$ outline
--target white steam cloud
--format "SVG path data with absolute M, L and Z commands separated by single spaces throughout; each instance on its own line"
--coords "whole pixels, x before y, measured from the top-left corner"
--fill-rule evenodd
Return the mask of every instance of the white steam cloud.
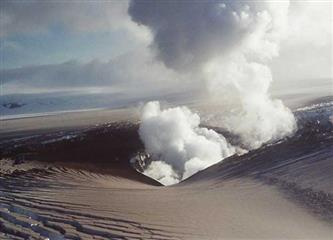
M 233 107 L 232 113 L 224 116 L 224 127 L 230 131 L 240 136 L 243 144 L 247 149 L 253 149 L 259 147 L 266 142 L 276 140 L 292 133 L 296 127 L 296 121 L 291 111 L 283 105 L 282 101 L 270 98 L 268 90 L 272 79 L 271 70 L 265 65 L 260 63 L 248 61 L 243 55 L 238 55 L 219 61 L 212 61 L 206 65 L 206 76 L 211 88 L 211 93 L 219 96 L 224 95 L 220 99 L 227 101 L 227 98 L 232 99 L 239 104 Z
M 209 166 L 218 162 L 224 158 L 236 153 L 236 149 L 228 143 L 224 137 L 214 131 L 199 126 L 200 122 L 200 118 L 197 114 L 193 113 L 186 107 L 180 107 L 170 108 L 161 110 L 159 102 L 149 102 L 143 107 L 139 132 L 140 136 L 144 143 L 147 152 L 151 155 L 153 159 L 158 160 L 153 162 L 144 173 L 158 180 L 164 184 L 169 185 L 180 181 Z
M 130 5 L 129 12 L 133 20 L 140 24 L 146 25 L 151 31 L 153 36 L 152 46 L 157 56 L 166 66 L 175 70 L 182 74 L 187 74 L 194 78 L 203 79 L 214 101 L 219 101 L 225 108 L 230 106 L 222 103 L 232 100 L 234 104 L 231 113 L 224 116 L 224 127 L 235 134 L 239 135 L 243 145 L 248 149 L 258 148 L 266 142 L 276 140 L 291 134 L 296 128 L 295 118 L 289 109 L 285 107 L 281 101 L 272 99 L 269 94 L 269 88 L 273 78 L 267 63 L 279 54 L 280 42 L 285 36 L 288 15 L 289 1 L 231 1 L 223 0 L 195 2 L 181 1 L 168 1 L 166 2 L 133 0 Z M 187 108 L 178 108 L 161 111 L 157 104 L 148 104 L 144 110 L 140 132 L 148 152 L 156 155 L 167 164 L 171 165 L 181 179 L 234 153 L 223 137 L 214 132 L 204 129 L 198 128 L 199 117 L 190 113 Z M 183 139 L 184 148 L 179 148 L 178 140 Z M 180 118 L 175 122 L 171 122 L 175 118 Z M 203 149 L 209 149 L 209 154 Z M 189 138 L 190 145 L 186 144 Z

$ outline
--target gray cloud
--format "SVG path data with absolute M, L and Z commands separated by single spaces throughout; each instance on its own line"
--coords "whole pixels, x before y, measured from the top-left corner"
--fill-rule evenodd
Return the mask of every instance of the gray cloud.
M 100 84 L 107 81 L 112 81 L 108 77 L 107 72 L 111 70 L 106 67 L 110 64 L 94 61 L 88 63 L 82 64 L 76 61 L 70 61 L 64 63 L 58 64 L 54 64 L 34 66 L 28 66 L 20 68 L 0 70 L 0 75 L 4 83 L 23 83 L 27 85 L 37 86 L 46 86 L 50 87 L 55 86 L 75 86 L 80 84 L 84 86 L 96 84 Z
M 69 30 L 76 31 L 98 31 L 102 30 L 109 31 L 113 29 L 123 28 L 128 29 L 132 28 L 130 19 L 127 14 L 128 1 L 54 1 L 31 0 L 27 1 L 16 1 L 2 0 L 1 3 L 0 26 L 0 37 L 4 37 L 18 33 L 33 33 L 47 31 L 52 27 L 60 24 L 61 25 Z
M 132 0 L 128 9 L 133 21 L 147 26 L 152 30 L 154 37 L 153 47 L 157 50 L 158 57 L 163 60 L 167 66 L 179 70 L 191 67 L 196 67 L 210 58 L 232 50 L 232 47 L 240 44 L 244 35 L 252 31 L 255 23 L 252 17 L 263 8 L 262 4 L 258 1 L 227 1 L 223 0 L 207 1 L 196 1 L 192 2 L 184 1 L 166 1 L 162 2 L 158 1 Z
M 12 69 L 6 69 L 0 70 L 0 79 L 3 84 L 4 89 L 8 89 L 13 85 L 18 93 L 27 89 L 42 89 L 65 88 L 104 87 L 119 87 L 129 92 L 133 92 L 132 89 L 138 92 L 149 91 L 158 91 L 164 88 L 167 92 L 171 89 L 178 90 L 182 88 L 191 90 L 195 84 L 191 81 L 191 87 L 187 85 L 189 81 L 183 80 L 183 76 L 176 73 L 172 70 L 166 68 L 161 62 L 153 61 L 150 52 L 143 49 L 144 50 L 130 52 L 106 62 L 95 60 L 86 63 L 82 63 L 77 61 L 70 61 L 58 64 L 54 64 L 33 66 L 28 66 Z

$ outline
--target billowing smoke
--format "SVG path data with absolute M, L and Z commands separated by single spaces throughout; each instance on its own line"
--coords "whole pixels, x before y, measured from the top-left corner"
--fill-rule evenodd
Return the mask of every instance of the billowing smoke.
M 153 37 L 152 48 L 156 55 L 166 66 L 175 70 L 180 74 L 186 74 L 194 78 L 203 79 L 209 91 L 207 95 L 225 108 L 232 106 L 232 110 L 227 115 L 223 116 L 225 128 L 238 135 L 242 141 L 242 145 L 249 149 L 256 148 L 269 141 L 277 140 L 290 134 L 295 130 L 296 125 L 294 117 L 290 110 L 285 107 L 281 101 L 272 99 L 269 94 L 269 88 L 273 78 L 268 64 L 270 60 L 279 54 L 280 41 L 284 38 L 287 25 L 287 20 L 289 1 L 233 1 L 223 0 L 201 1 L 151 1 L 133 0 L 129 7 L 129 13 L 135 22 L 145 25 L 151 30 Z M 180 160 L 180 165 L 168 159 L 174 156 L 169 156 L 164 160 L 180 172 L 186 173 L 184 160 Z M 174 131 L 168 128 L 170 132 L 179 131 L 187 126 L 175 125 Z M 187 128 L 191 128 L 191 122 L 183 121 L 188 124 Z M 150 144 L 146 144 L 147 136 L 143 138 L 148 149 Z M 202 163 L 192 161 L 191 166 Z M 232 105 L 225 104 L 232 101 Z M 163 134 L 161 130 L 158 134 Z
M 242 55 L 229 57 L 227 60 L 213 61 L 206 65 L 206 76 L 211 88 L 211 93 L 219 96 L 222 95 L 219 99 L 226 101 L 232 99 L 235 103 L 231 112 L 223 117 L 223 126 L 235 134 L 239 135 L 243 144 L 249 149 L 259 148 L 264 143 L 282 138 L 287 135 L 291 134 L 296 128 L 296 121 L 291 111 L 283 105 L 282 101 L 270 98 L 268 90 L 272 79 L 271 71 L 266 65 L 255 62 L 250 62 Z
M 180 107 L 170 108 L 162 110 L 158 102 L 149 102 L 143 107 L 139 132 L 140 136 L 144 143 L 147 152 L 151 154 L 153 159 L 158 160 L 151 163 L 145 173 L 167 185 L 175 183 L 194 174 L 195 173 L 235 153 L 236 149 L 228 143 L 224 137 L 214 131 L 199 126 L 200 122 L 200 118 L 197 114 L 193 113 L 186 107 Z
M 280 36 L 282 29 L 285 24 L 288 6 L 288 1 L 283 1 L 276 3 L 272 3 L 272 1 L 231 1 L 221 0 L 199 1 L 156 1 L 134 0 L 130 3 L 129 12 L 133 20 L 150 28 L 154 36 L 153 48 L 157 51 L 157 55 L 167 66 L 181 71 L 196 68 L 209 61 L 213 58 L 233 52 L 245 47 L 247 51 L 251 50 L 256 52 L 256 56 L 260 51 L 260 57 L 270 57 L 276 55 L 278 51 L 278 45 L 276 41 Z

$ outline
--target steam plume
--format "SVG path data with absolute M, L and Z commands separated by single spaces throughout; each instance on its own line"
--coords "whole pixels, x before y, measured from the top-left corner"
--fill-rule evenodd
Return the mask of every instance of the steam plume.
M 269 94 L 269 87 L 273 78 L 268 64 L 270 60 L 279 54 L 280 41 L 284 38 L 287 22 L 289 1 L 229 1 L 225 0 L 207 1 L 167 1 L 163 2 L 155 1 L 133 0 L 129 7 L 129 13 L 133 20 L 148 27 L 151 31 L 154 37 L 151 45 L 157 56 L 166 66 L 175 70 L 180 74 L 186 73 L 191 76 L 204 80 L 209 91 L 207 95 L 222 103 L 230 99 L 234 101 L 232 114 L 224 116 L 224 126 L 234 133 L 240 136 L 243 144 L 248 149 L 256 148 L 269 141 L 279 139 L 292 133 L 295 129 L 296 125 L 294 117 L 290 110 L 285 107 L 281 101 L 272 99 Z M 163 160 L 171 164 L 177 171 L 186 172 L 182 163 L 177 163 L 167 159 L 175 157 L 171 155 Z M 168 128 L 171 132 L 193 127 L 191 122 L 183 121 L 190 126 L 180 125 L 174 125 L 174 130 Z M 192 161 L 191 166 L 201 163 Z M 144 141 L 147 141 L 147 136 L 142 136 Z M 148 150 L 150 144 L 146 144 Z
M 158 1 L 133 0 L 130 5 L 129 12 L 133 20 L 150 28 L 154 36 L 154 41 L 152 45 L 157 52 L 158 57 L 169 67 L 182 71 L 185 69 L 197 67 L 211 60 L 211 59 L 245 47 L 248 50 L 256 51 L 257 56 L 260 52 L 261 57 L 271 57 L 277 54 L 278 50 L 277 38 L 279 38 L 285 24 L 288 6 L 288 1 L 273 3 L 270 1 L 227 1 L 223 0 L 203 1 L 166 1 L 162 2 Z
M 148 102 L 142 110 L 141 123 L 139 131 L 140 136 L 144 143 L 147 152 L 151 154 L 153 158 L 160 161 L 153 162 L 144 173 L 159 180 L 165 184 L 172 184 L 190 176 L 199 171 L 221 160 L 222 159 L 235 153 L 235 148 L 228 144 L 225 138 L 214 131 L 206 128 L 199 127 L 200 122 L 200 118 L 197 114 L 193 113 L 186 107 L 178 107 L 161 110 L 159 102 Z

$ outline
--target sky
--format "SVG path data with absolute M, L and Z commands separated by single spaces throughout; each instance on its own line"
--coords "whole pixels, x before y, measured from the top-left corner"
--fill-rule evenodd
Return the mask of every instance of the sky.
M 248 35 L 251 24 L 246 28 L 234 26 L 227 15 L 217 19 L 209 30 L 199 27 L 208 19 L 204 18 L 192 17 L 195 11 L 201 11 L 197 7 L 198 3 L 181 1 L 171 6 L 158 2 L 156 6 L 146 5 L 139 1 L 75 1 L 1 0 L 0 5 L 0 76 L 2 88 L 2 95 L 18 93 L 40 93 L 58 91 L 75 91 L 82 89 L 117 89 L 131 96 L 135 90 L 148 93 L 181 91 L 193 91 L 209 88 L 204 80 L 193 69 L 201 68 L 203 62 L 212 57 L 211 53 L 223 55 L 235 45 L 241 44 L 242 38 L 238 32 Z M 315 80 L 332 78 L 332 4 L 328 1 L 292 1 L 287 7 L 287 28 L 278 40 L 278 52 L 264 63 L 271 69 L 274 82 L 273 86 L 282 85 L 294 81 L 298 87 L 306 79 Z M 263 6 L 254 4 L 250 10 L 240 10 L 246 1 L 218 1 L 211 5 L 214 9 L 206 11 L 213 14 L 218 2 L 220 7 L 249 14 Z M 196 39 L 190 45 L 181 44 L 182 39 Z M 183 59 L 192 58 L 189 64 Z M 186 23 L 186 19 L 192 19 L 192 23 Z M 169 28 L 163 28 L 166 20 Z M 178 28 L 183 31 L 174 31 Z
M 29 65 L 55 64 L 75 60 L 86 62 L 97 59 L 106 61 L 123 54 L 136 48 L 140 42 L 140 36 L 136 36 L 135 29 L 130 29 L 136 27 L 127 15 L 127 1 L 86 1 L 82 2 L 76 1 L 35 1 L 31 0 L 15 1 L 6 1 L 1 1 L 1 28 L 0 32 L 1 42 L 2 69 L 22 67 Z

